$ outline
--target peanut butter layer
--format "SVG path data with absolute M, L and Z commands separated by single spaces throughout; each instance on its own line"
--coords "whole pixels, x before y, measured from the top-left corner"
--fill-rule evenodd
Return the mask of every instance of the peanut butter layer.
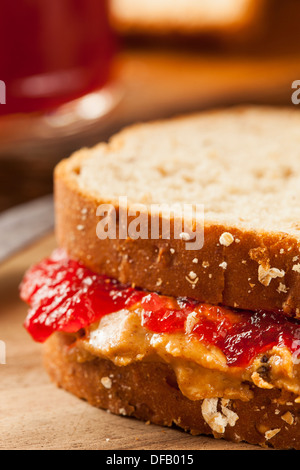
M 174 370 L 179 387 L 184 396 L 192 400 L 216 397 L 231 399 L 240 399 L 246 401 L 252 398 L 251 384 L 266 390 L 277 388 L 300 396 L 299 363 L 286 347 L 275 347 L 259 355 L 246 367 L 229 366 L 224 355 L 221 350 L 213 345 L 208 345 L 185 333 L 177 332 L 172 334 L 164 333 L 153 333 L 141 325 L 141 311 L 137 310 L 123 310 L 103 317 L 99 322 L 86 329 L 86 337 L 77 340 L 76 345 L 80 352 L 76 356 L 77 361 L 83 361 L 96 357 L 108 359 L 118 366 L 123 366 L 142 361 L 155 361 L 167 363 Z

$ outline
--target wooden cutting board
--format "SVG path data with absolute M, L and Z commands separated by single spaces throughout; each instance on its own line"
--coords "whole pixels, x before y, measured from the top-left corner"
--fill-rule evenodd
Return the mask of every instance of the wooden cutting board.
M 64 450 L 72 449 L 97 450 L 183 450 L 242 449 L 247 450 L 255 448 L 245 444 L 237 445 L 207 437 L 192 436 L 181 431 L 143 423 L 134 419 L 112 415 L 103 410 L 96 409 L 65 391 L 57 388 L 49 380 L 41 365 L 41 345 L 32 341 L 22 325 L 28 308 L 18 297 L 18 287 L 25 270 L 32 264 L 49 254 L 55 246 L 54 236 L 50 234 L 10 259 L 0 266 L 0 296 L 1 300 L 0 321 L 0 340 L 6 343 L 6 364 L 0 364 L 0 403 L 1 417 L 0 450 L 51 450 L 55 449 Z

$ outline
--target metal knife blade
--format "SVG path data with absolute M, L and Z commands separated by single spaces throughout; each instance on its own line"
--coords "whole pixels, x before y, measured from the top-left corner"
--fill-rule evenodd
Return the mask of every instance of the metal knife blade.
M 53 195 L 48 195 L 17 206 L 7 210 L 0 214 L 0 263 L 20 250 L 49 232 L 54 229 L 54 216 Z

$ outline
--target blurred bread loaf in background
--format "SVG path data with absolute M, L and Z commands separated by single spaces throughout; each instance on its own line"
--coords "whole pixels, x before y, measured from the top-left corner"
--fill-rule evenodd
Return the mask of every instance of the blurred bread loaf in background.
M 111 6 L 113 22 L 118 30 L 127 34 L 136 33 L 159 34 L 179 33 L 190 34 L 209 32 L 219 33 L 222 32 L 228 34 L 245 31 L 251 27 L 256 26 L 260 23 L 266 9 L 267 0 L 111 0 Z
M 298 52 L 298 45 L 300 37 L 300 31 L 298 25 L 298 19 L 300 12 L 300 2 L 295 0 L 157 0 L 110 0 L 111 17 L 113 26 L 119 34 L 128 40 L 138 39 L 138 43 L 149 41 L 153 43 L 158 40 L 157 44 L 163 46 L 162 39 L 167 42 L 177 40 L 182 43 L 183 39 L 188 40 L 188 45 L 204 47 L 211 45 L 224 49 L 236 50 L 240 52 L 286 54 Z

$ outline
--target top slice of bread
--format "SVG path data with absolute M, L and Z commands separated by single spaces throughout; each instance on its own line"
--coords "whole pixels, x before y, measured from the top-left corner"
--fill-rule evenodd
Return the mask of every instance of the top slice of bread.
M 294 313 L 300 316 L 300 207 L 298 199 L 300 195 L 300 115 L 297 110 L 259 107 L 249 107 L 213 111 L 162 121 L 135 125 L 114 136 L 108 144 L 102 143 L 92 149 L 83 149 L 58 165 L 55 172 L 55 193 L 58 243 L 68 250 L 70 255 L 80 259 L 93 269 L 144 288 L 175 296 L 188 296 L 211 303 L 247 309 L 283 309 L 287 314 Z M 204 233 L 204 246 L 198 250 L 187 251 L 182 240 L 130 240 L 99 240 L 96 234 L 96 207 L 102 203 L 113 203 L 117 208 L 119 196 L 127 196 L 129 203 L 143 203 L 150 209 L 152 203 L 176 203 L 203 204 L 205 220 Z

